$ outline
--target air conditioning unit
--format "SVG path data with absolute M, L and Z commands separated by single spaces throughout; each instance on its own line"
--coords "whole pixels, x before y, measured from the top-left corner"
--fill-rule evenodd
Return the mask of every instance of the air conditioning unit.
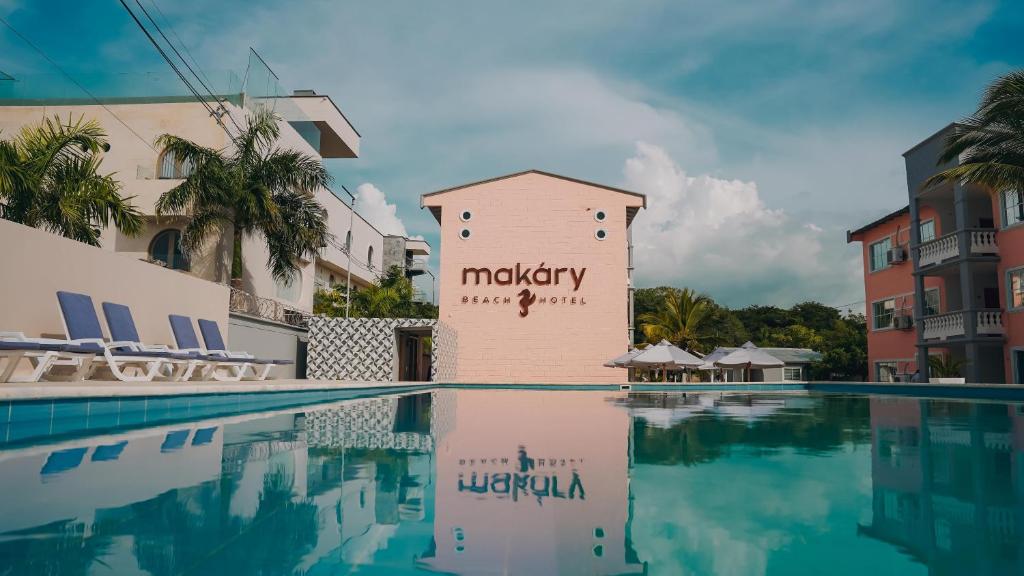
M 902 246 L 897 246 L 888 250 L 887 256 L 889 263 L 902 263 L 906 261 L 906 252 Z
M 908 315 L 899 315 L 894 318 L 894 324 L 896 329 L 905 330 L 909 330 L 914 328 L 914 322 L 912 317 Z

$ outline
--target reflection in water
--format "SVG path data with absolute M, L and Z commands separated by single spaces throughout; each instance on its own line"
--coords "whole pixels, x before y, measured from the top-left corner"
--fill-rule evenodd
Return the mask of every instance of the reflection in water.
M 640 393 L 445 390 L 424 394 L 367 399 L 164 426 L 0 451 L 0 574 L 335 574 L 340 573 L 553 574 L 1024 574 L 1020 527 L 1024 517 L 1024 412 L 1019 405 L 798 394 Z

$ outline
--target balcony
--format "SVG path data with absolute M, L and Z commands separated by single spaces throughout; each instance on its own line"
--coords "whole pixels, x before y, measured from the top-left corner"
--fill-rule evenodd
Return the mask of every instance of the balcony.
M 960 257 L 960 250 L 957 231 L 921 244 L 917 247 L 918 253 L 919 269 L 939 264 Z M 996 240 L 997 230 L 986 228 L 968 229 L 963 231 L 969 234 L 969 248 L 971 256 L 994 256 L 999 254 L 998 245 Z
M 965 320 L 968 314 L 976 314 L 976 331 L 978 335 L 991 336 L 1000 336 L 1006 333 L 1003 321 L 1003 312 L 998 309 L 983 309 L 971 311 L 958 311 L 925 317 L 923 320 L 924 328 L 922 336 L 924 340 L 946 340 L 950 338 L 962 337 L 966 336 L 966 325 Z
M 232 287 L 230 292 L 229 311 L 243 314 L 289 325 L 307 330 L 310 314 L 281 304 L 275 300 L 260 297 Z

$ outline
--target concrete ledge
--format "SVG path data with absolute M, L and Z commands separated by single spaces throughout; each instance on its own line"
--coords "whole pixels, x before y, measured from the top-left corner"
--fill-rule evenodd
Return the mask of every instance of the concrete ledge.
M 258 382 L 146 382 L 95 381 L 0 384 L 0 401 L 42 400 L 182 396 L 224 394 L 352 390 L 416 390 L 433 388 L 435 383 L 399 382 L 364 382 L 321 380 L 293 380 L 283 379 Z

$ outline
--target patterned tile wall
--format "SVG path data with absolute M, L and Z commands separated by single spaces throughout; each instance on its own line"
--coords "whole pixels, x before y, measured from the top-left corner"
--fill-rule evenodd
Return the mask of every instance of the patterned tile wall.
M 307 363 L 307 378 L 320 379 L 387 382 L 393 379 L 395 360 L 395 330 L 399 328 L 415 328 L 432 327 L 434 336 L 432 354 L 433 379 L 454 374 L 456 337 L 454 331 L 432 319 L 335 318 L 316 316 L 309 320 L 310 327 Z M 442 381 L 452 381 L 448 377 Z

